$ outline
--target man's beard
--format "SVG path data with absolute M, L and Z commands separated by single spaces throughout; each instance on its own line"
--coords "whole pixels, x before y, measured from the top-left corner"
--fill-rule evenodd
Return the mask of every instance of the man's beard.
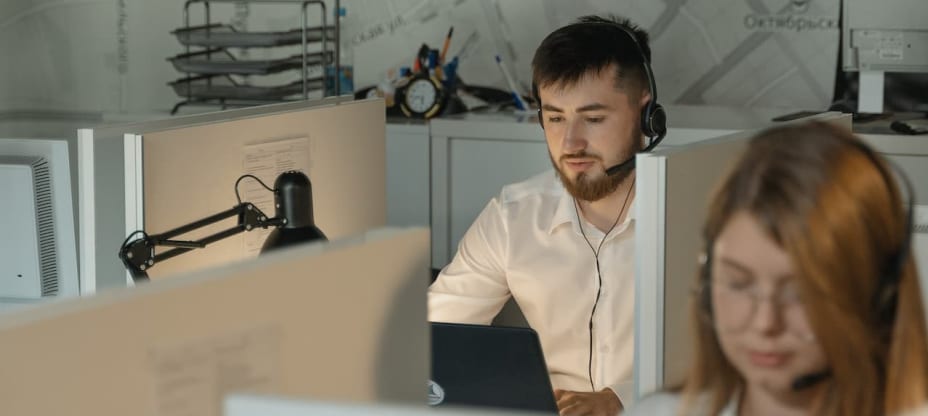
M 603 174 L 601 177 L 591 178 L 587 171 L 579 173 L 573 182 L 561 169 L 560 165 L 554 161 L 552 155 L 551 160 L 553 165 L 561 182 L 570 195 L 579 200 L 592 202 L 600 200 L 613 193 L 618 187 L 632 172 L 633 168 L 631 165 L 622 169 L 617 173 L 613 175 Z M 585 158 L 594 157 L 601 163 L 602 159 L 582 151 L 579 153 L 561 156 L 561 162 L 574 158 L 584 157 Z M 634 158 L 634 150 L 629 149 L 629 153 Z

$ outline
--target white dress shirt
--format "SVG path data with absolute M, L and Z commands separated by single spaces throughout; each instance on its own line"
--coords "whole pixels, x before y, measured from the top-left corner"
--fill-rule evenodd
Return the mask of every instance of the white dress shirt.
M 455 258 L 444 269 L 429 289 L 429 321 L 481 324 L 489 324 L 511 296 L 516 300 L 530 326 L 538 333 L 554 389 L 592 391 L 589 373 L 590 353 L 590 317 L 599 284 L 594 254 L 581 233 L 574 201 L 558 179 L 555 171 L 551 170 L 522 182 L 506 186 L 498 197 L 491 200 L 461 240 Z M 634 342 L 634 219 L 633 200 L 627 202 L 628 216 L 607 235 L 583 220 L 583 231 L 595 249 L 605 237 L 599 256 L 602 279 L 601 296 L 593 318 L 592 378 L 595 391 L 609 387 L 624 401 L 631 398 Z

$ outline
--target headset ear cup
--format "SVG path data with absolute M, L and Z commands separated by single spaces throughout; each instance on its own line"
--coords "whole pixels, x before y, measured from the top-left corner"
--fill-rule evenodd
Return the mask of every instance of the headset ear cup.
M 643 134 L 654 140 L 662 139 L 666 132 L 666 114 L 663 108 L 660 104 L 653 103 L 655 104 L 648 103 L 641 112 L 641 129 Z
M 703 254 L 700 262 L 699 275 L 699 298 L 698 300 L 701 311 L 710 321 L 714 318 L 711 297 L 711 252 L 707 250 L 707 252 Z
M 667 128 L 666 125 L 667 122 L 666 113 L 663 107 L 655 102 L 649 116 L 649 121 L 648 125 L 654 137 L 661 139 L 666 135 Z
M 642 108 L 640 116 L 640 128 L 642 133 L 646 136 L 650 138 L 654 137 L 650 128 L 650 123 L 651 119 L 650 112 L 650 102 Z

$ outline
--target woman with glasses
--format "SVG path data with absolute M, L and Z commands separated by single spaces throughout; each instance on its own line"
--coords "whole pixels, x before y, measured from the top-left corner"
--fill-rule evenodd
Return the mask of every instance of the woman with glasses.
M 692 319 L 694 353 L 691 368 L 682 386 L 646 398 L 630 413 L 638 415 L 894 415 L 916 410 L 928 400 L 928 351 L 924 311 L 916 269 L 911 254 L 911 188 L 904 176 L 848 131 L 830 125 L 817 123 L 771 129 L 755 137 L 713 198 L 704 231 L 706 245 L 694 297 Z

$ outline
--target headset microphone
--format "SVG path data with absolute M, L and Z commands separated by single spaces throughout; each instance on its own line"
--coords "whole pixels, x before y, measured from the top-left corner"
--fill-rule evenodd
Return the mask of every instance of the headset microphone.
M 613 166 L 605 170 L 605 173 L 610 176 L 614 176 L 620 173 L 632 170 L 635 166 L 635 155 L 629 158 L 621 163 Z
M 623 172 L 629 171 L 635 168 L 636 155 L 633 155 L 621 163 L 605 169 L 605 173 L 610 176 L 613 176 Z M 645 153 L 649 152 L 655 148 L 661 141 L 666 133 L 666 130 L 661 130 L 656 138 L 652 138 L 649 144 L 639 152 Z
M 793 391 L 800 391 L 806 389 L 815 385 L 831 376 L 830 371 L 825 370 L 820 372 L 807 374 L 796 378 L 793 382 L 791 386 Z

